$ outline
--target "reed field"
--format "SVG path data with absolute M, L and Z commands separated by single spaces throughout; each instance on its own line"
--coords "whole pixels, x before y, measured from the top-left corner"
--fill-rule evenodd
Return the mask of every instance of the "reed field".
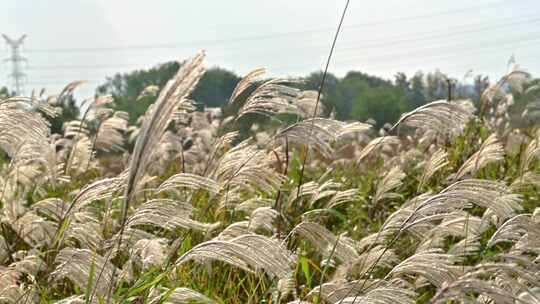
M 135 124 L 128 124 L 128 114 L 110 107 L 113 98 L 105 95 L 87 99 L 79 120 L 63 122 L 63 135 L 52 134 L 49 121 L 82 82 L 73 82 L 57 95 L 34 93 L 27 97 L 7 97 L 0 101 L 0 147 L 2 151 L 0 182 L 0 303 L 336 303 L 395 304 L 418 303 L 540 303 L 540 83 L 517 64 L 483 92 L 478 100 L 437 99 L 404 114 L 393 124 L 379 128 L 371 121 L 338 121 L 327 115 L 318 92 L 297 89 L 297 79 L 281 78 L 263 80 L 265 69 L 255 69 L 240 80 L 224 109 L 196 110 L 191 94 L 204 74 L 204 52 L 184 61 L 176 75 L 163 87 L 148 86 L 140 95 L 155 94 L 156 100 Z M 239 121 L 246 116 L 262 121 L 243 131 Z

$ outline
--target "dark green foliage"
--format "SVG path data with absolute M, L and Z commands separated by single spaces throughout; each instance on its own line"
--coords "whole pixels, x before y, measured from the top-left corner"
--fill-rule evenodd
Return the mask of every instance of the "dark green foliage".
M 75 99 L 70 95 L 61 102 L 60 106 L 62 110 L 61 114 L 53 118 L 50 118 L 49 120 L 51 124 L 51 133 L 63 134 L 63 124 L 66 122 L 78 119 L 79 118 L 80 110 Z
M 106 83 L 97 88 L 97 92 L 103 94 L 110 94 L 114 96 L 123 96 L 132 99 L 136 99 L 145 87 L 152 85 L 156 85 L 160 87 L 164 86 L 168 80 L 172 78 L 179 68 L 179 64 L 175 62 L 168 62 L 154 67 L 148 70 L 136 70 L 132 72 L 123 74 L 119 73 L 114 76 L 107 79 Z
M 179 69 L 180 65 L 175 62 L 169 62 L 157 66 L 147 70 L 138 70 L 124 74 L 116 74 L 115 76 L 108 78 L 107 82 L 96 89 L 99 94 L 111 94 L 114 99 L 113 106 L 115 110 L 124 111 L 129 113 L 129 124 L 135 124 L 138 118 L 145 113 L 150 104 L 154 102 L 156 96 L 147 96 L 139 97 L 145 88 L 152 85 L 163 88 L 169 79 L 171 79 Z M 228 99 L 240 78 L 233 73 L 224 69 L 215 67 L 215 68 L 208 69 L 191 96 L 201 107 L 222 107 L 227 103 Z
M 0 90 L 0 98 L 6 98 L 10 96 L 11 95 L 9 91 L 6 87 L 1 87 Z
M 409 107 L 414 108 L 418 107 L 426 103 L 427 99 L 424 94 L 423 73 L 417 72 L 410 80 L 410 87 L 407 92 L 408 94 L 408 101 Z
M 179 68 L 179 64 L 175 62 L 169 62 L 157 66 L 147 70 L 138 70 L 124 74 L 119 73 L 114 76 L 107 79 L 106 83 L 98 87 L 97 94 L 111 94 L 114 99 L 113 107 L 119 111 L 125 111 L 129 113 L 129 124 L 135 124 L 138 118 L 145 113 L 148 106 L 154 102 L 156 96 L 146 96 L 138 98 L 142 91 L 147 87 L 151 85 L 157 86 L 161 88 L 166 84 L 168 80 L 172 78 Z
M 392 83 L 377 77 L 372 76 L 359 72 L 353 71 L 355 72 L 349 72 L 340 82 L 338 86 L 338 91 L 336 97 L 339 99 L 339 103 L 337 119 L 345 119 L 358 118 L 354 115 L 351 115 L 358 101 L 359 97 L 369 92 L 369 90 L 382 87 L 391 87 Z
M 401 81 L 395 85 L 391 82 L 378 77 L 369 75 L 358 71 L 351 71 L 344 77 L 340 79 L 332 74 L 327 75 L 325 84 L 322 93 L 323 96 L 321 102 L 324 104 L 327 114 L 334 110 L 336 114 L 336 119 L 343 120 L 357 119 L 364 120 L 371 116 L 361 114 L 376 108 L 377 111 L 393 111 L 393 109 L 387 109 L 388 104 L 379 106 L 370 105 L 366 109 L 367 104 L 362 102 L 367 99 L 384 91 L 389 90 L 391 95 L 399 94 L 404 97 L 408 83 L 405 74 L 400 73 Z M 315 72 L 304 78 L 303 89 L 318 90 L 322 79 L 322 72 Z M 381 115 L 376 115 L 383 120 L 377 121 L 383 124 L 390 121 Z M 400 106 L 401 113 L 407 108 Z M 392 114 L 387 117 L 393 117 Z
M 374 119 L 379 127 L 386 123 L 389 123 L 397 121 L 402 113 L 408 110 L 406 99 L 402 89 L 393 87 L 388 87 L 386 88 L 375 88 L 367 90 L 365 93 L 357 97 L 354 102 L 354 106 L 352 112 L 354 118 L 363 121 L 371 118 Z
M 342 78 L 337 77 L 331 73 L 327 74 L 325 84 L 322 91 L 321 103 L 325 109 L 324 116 L 334 112 L 337 120 L 365 120 L 369 118 L 374 118 L 379 126 L 389 122 L 394 122 L 401 113 L 411 110 L 433 100 L 448 98 L 448 76 L 438 71 L 426 74 L 419 72 L 409 79 L 405 73 L 397 73 L 394 82 L 357 71 L 351 71 Z M 178 69 L 180 64 L 173 62 L 168 62 L 146 70 L 139 70 L 110 77 L 107 82 L 98 88 L 97 94 L 112 94 L 114 98 L 113 107 L 117 110 L 125 111 L 130 114 L 129 123 L 134 124 L 156 98 L 155 96 L 139 96 L 147 86 L 154 85 L 162 88 Z M 218 67 L 207 70 L 191 97 L 197 104 L 198 110 L 207 107 L 225 107 L 231 94 L 240 78 L 232 72 Z M 476 79 L 474 88 L 461 85 L 453 79 L 453 98 L 479 98 L 476 92 L 480 89 L 485 89 L 488 83 L 487 77 Z M 319 90 L 323 76 L 323 72 L 319 71 L 302 78 L 302 82 L 297 87 L 303 90 Z M 241 131 L 247 131 L 254 122 L 262 117 L 251 115 L 240 120 L 238 126 Z M 226 109 L 227 114 L 235 113 L 234 109 Z M 245 93 L 240 99 L 246 97 L 253 88 Z M 380 102 L 376 102 L 377 97 L 385 97 Z M 238 105 L 243 103 L 239 100 Z
M 236 85 L 241 80 L 238 76 L 228 70 L 217 67 L 209 69 L 203 76 L 196 88 L 191 95 L 191 98 L 202 105 L 209 107 L 222 107 L 227 104 L 228 100 L 232 93 Z
M 333 110 L 335 110 L 338 117 L 340 117 L 346 114 L 343 110 L 343 106 L 337 95 L 338 91 L 338 86 L 341 80 L 331 73 L 328 73 L 326 77 L 325 83 L 323 87 L 321 103 L 325 106 L 326 112 L 325 114 L 329 114 Z M 305 90 L 313 90 L 318 91 L 322 82 L 323 72 L 319 71 L 320 72 L 313 72 L 304 78 L 301 88 Z

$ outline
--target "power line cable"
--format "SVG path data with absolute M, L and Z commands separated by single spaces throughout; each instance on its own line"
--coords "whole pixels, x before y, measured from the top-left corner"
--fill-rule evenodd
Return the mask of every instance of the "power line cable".
M 240 37 L 228 39 L 215 39 L 165 44 L 130 45 L 126 46 L 98 47 L 62 48 L 55 48 L 29 49 L 25 51 L 28 53 L 65 53 L 88 52 L 107 52 L 116 51 L 139 50 L 166 49 L 171 49 L 179 47 L 218 44 L 228 44 L 238 42 L 256 41 L 286 37 L 296 35 L 303 35 L 312 33 L 329 32 L 333 30 L 332 28 L 320 28 L 307 30 L 250 36 Z M 382 20 L 349 25 L 343 28 L 359 28 L 368 26 L 372 26 L 384 24 L 392 24 L 405 21 L 417 21 L 420 19 L 426 19 L 443 16 L 452 15 L 475 10 L 494 9 L 511 1 L 509 0 L 494 2 L 469 7 L 426 14 L 396 18 L 389 20 Z
M 416 51 L 415 56 L 410 55 L 411 50 L 401 50 L 405 53 L 403 57 L 395 54 L 391 54 L 363 57 L 351 57 L 344 59 L 336 59 L 334 66 L 342 66 L 358 63 L 363 61 L 378 62 L 384 62 L 381 64 L 374 65 L 369 65 L 369 69 L 375 69 L 396 66 L 395 62 L 398 61 L 400 66 L 405 66 L 417 63 L 442 62 L 447 59 L 457 57 L 461 57 L 465 54 L 484 54 L 486 49 L 492 49 L 496 46 L 495 52 L 505 51 L 512 52 L 515 48 L 515 44 L 525 44 L 529 45 L 539 43 L 540 41 L 540 34 L 535 34 L 526 39 L 522 37 L 512 40 L 505 41 L 499 40 L 488 42 L 483 42 L 478 46 L 461 45 L 461 47 L 454 47 L 452 48 L 444 47 L 434 50 L 443 51 L 447 50 L 452 53 L 440 53 L 432 54 L 433 49 L 421 49 Z M 303 69 L 313 67 L 311 64 L 306 64 L 302 65 L 290 65 L 274 67 L 270 67 L 270 72 L 283 71 L 288 71 L 292 68 L 297 69 Z M 27 83 L 30 85 L 40 85 L 49 84 L 50 78 L 47 79 L 34 81 Z M 106 82 L 105 77 L 101 79 L 90 79 L 89 82 Z M 66 83 L 72 80 L 66 76 Z M 60 85 L 65 84 L 59 82 L 54 84 Z M 61 81 L 57 77 L 55 80 Z
M 466 34 L 472 34 L 487 31 L 492 31 L 498 28 L 534 24 L 539 22 L 540 18 L 534 18 L 530 19 L 518 18 L 518 21 L 493 25 L 487 25 L 479 28 L 462 30 L 458 31 L 445 32 L 427 33 L 427 35 L 419 36 L 411 35 L 407 37 L 399 36 L 395 36 L 396 40 L 387 40 L 378 39 L 374 40 L 353 42 L 352 44 L 344 44 L 344 47 L 340 47 L 336 51 L 340 53 L 347 51 L 358 51 L 357 43 L 362 43 L 362 51 L 369 49 L 377 49 L 381 47 L 385 47 L 390 45 L 394 47 L 400 44 L 414 43 L 415 44 L 424 43 L 441 40 L 447 42 L 448 38 Z M 143 64 L 131 63 L 133 64 L 88 65 L 58 65 L 30 66 L 28 70 L 98 70 L 124 68 L 137 68 Z M 231 54 L 213 56 L 214 60 L 230 58 Z M 245 56 L 245 53 L 254 54 L 243 49 L 240 55 Z M 265 50 L 264 54 L 268 55 L 268 50 Z M 468 25 L 464 28 L 469 28 L 473 25 Z M 476 24 L 481 26 L 482 24 Z M 149 65 L 148 63 L 143 65 Z

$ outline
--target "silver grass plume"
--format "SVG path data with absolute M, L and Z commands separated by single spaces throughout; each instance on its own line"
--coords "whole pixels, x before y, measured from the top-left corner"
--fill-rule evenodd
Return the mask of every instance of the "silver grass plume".
M 458 256 L 469 255 L 473 254 L 479 250 L 479 242 L 480 234 L 486 229 L 482 224 L 482 219 L 471 215 L 465 212 L 457 212 L 454 214 L 448 214 L 438 225 L 433 227 L 429 232 L 425 233 L 422 243 L 417 247 L 416 252 L 426 251 L 430 249 L 443 248 L 445 239 L 449 236 L 464 238 L 451 247 L 448 253 Z
M 327 208 L 332 208 L 343 205 L 343 204 L 355 201 L 359 199 L 359 189 L 355 188 L 345 190 L 341 191 L 337 191 L 330 199 L 326 205 Z
M 93 147 L 106 151 L 125 151 L 123 146 L 125 141 L 123 132 L 127 129 L 128 125 L 128 113 L 118 111 L 113 114 L 113 116 L 106 119 L 99 124 L 98 131 L 95 135 Z
M 357 245 L 358 250 L 362 251 L 368 249 L 370 249 L 374 246 L 383 244 L 392 236 L 396 233 L 405 228 L 408 223 L 414 219 L 416 206 L 422 202 L 432 197 L 431 193 L 424 193 L 404 203 L 401 208 L 397 210 L 388 217 L 378 232 L 366 236 L 359 241 Z M 419 229 L 415 229 L 413 230 L 408 227 L 410 231 L 421 239 L 425 232 L 434 227 L 431 224 L 425 225 Z
M 153 239 L 143 239 L 136 241 L 131 251 L 131 260 L 136 262 L 142 270 L 148 270 L 151 266 L 161 268 L 165 263 L 167 258 L 166 251 L 168 240 L 163 238 L 157 238 Z
M 354 245 L 351 240 L 343 237 L 338 238 L 330 231 L 321 225 L 313 222 L 302 222 L 295 227 L 290 233 L 299 235 L 300 237 L 309 241 L 316 248 L 321 251 L 328 257 L 335 245 L 334 255 L 337 259 L 344 263 L 358 259 L 359 255 L 356 251 Z
M 155 85 L 148 85 L 143 89 L 139 95 L 138 94 L 137 100 L 139 100 L 145 97 L 151 96 L 152 97 L 156 97 L 159 92 L 159 86 Z
M 470 269 L 468 273 L 470 276 L 485 277 L 491 277 L 500 286 L 515 293 L 527 288 L 527 286 L 533 286 L 540 287 L 540 276 L 538 276 L 539 269 L 538 265 L 531 261 L 527 257 L 511 254 L 500 255 L 502 262 L 486 262 L 480 263 Z
M 287 84 L 297 82 L 292 79 L 284 79 L 278 78 L 267 81 L 255 89 L 247 98 L 245 102 L 239 110 L 235 120 L 237 120 L 249 113 L 254 113 L 270 117 L 280 113 L 286 113 L 295 114 L 301 117 L 307 116 L 311 113 L 304 112 L 300 104 L 306 104 L 305 99 L 302 103 L 302 100 L 313 95 L 287 85 Z M 314 105 L 315 99 L 311 98 L 309 99 Z M 308 109 L 312 107 L 307 107 Z
M 77 212 L 72 214 L 71 220 L 64 233 L 63 238 L 67 246 L 78 247 L 85 249 L 89 249 L 94 251 L 100 249 L 104 241 L 103 230 L 103 223 L 91 212 L 86 211 L 84 212 Z
M 238 137 L 239 133 L 240 132 L 235 131 L 226 133 L 220 137 L 208 147 L 208 151 L 210 151 L 205 159 L 204 163 L 204 167 L 200 171 L 202 176 L 206 176 L 208 172 L 215 171 L 217 164 L 219 156 L 219 152 L 226 150 L 228 147 L 232 146 L 232 142 Z
M 184 203 L 169 199 L 153 199 L 139 206 L 131 217 L 126 221 L 127 227 L 133 227 L 141 225 L 148 225 L 169 230 L 173 230 L 179 228 L 196 230 L 205 232 L 216 228 L 220 223 L 218 222 L 210 224 L 202 223 L 192 219 L 193 208 L 190 204 Z
M 330 303 L 336 303 L 340 300 L 345 298 L 351 294 L 359 294 L 363 291 L 366 292 L 381 286 L 378 285 L 383 282 L 375 279 L 373 280 L 358 280 L 350 281 L 338 280 L 334 280 L 327 282 L 315 287 L 308 293 L 307 297 L 312 298 L 320 295 L 323 301 Z M 362 285 L 368 287 L 362 290 Z
M 413 111 L 402 114 L 400 118 L 392 128 L 392 130 L 402 124 L 420 129 L 426 131 L 434 130 L 437 132 L 446 136 L 454 135 L 462 133 L 467 123 L 472 119 L 473 115 L 457 104 L 443 100 L 439 100 L 427 104 L 417 108 Z
M 170 191 L 179 188 L 184 188 L 189 189 L 193 191 L 202 190 L 208 191 L 210 193 L 215 195 L 215 194 L 219 193 L 220 189 L 219 183 L 212 179 L 211 178 L 189 173 L 180 173 L 171 176 L 160 185 L 157 192 Z
M 73 120 L 71 121 L 67 121 L 63 123 L 64 140 L 67 139 L 75 139 L 81 136 L 88 136 L 89 132 L 87 123 L 77 120 Z M 72 141 L 74 140 L 70 140 L 70 142 Z
M 274 155 L 258 149 L 247 140 L 232 148 L 223 155 L 216 165 L 216 169 L 212 176 L 219 182 L 222 188 L 233 187 L 239 187 L 247 191 L 253 192 L 255 190 L 259 190 L 269 194 L 277 190 L 285 179 L 285 177 L 271 167 L 274 162 Z
M 386 145 L 397 145 L 400 143 L 400 139 L 396 136 L 381 136 L 383 137 L 378 137 L 373 139 L 364 147 L 362 149 L 357 157 L 357 162 L 359 163 L 365 158 L 373 152 L 379 149 L 383 149 Z
M 52 219 L 54 221 L 59 222 L 63 215 L 63 212 L 68 209 L 67 205 L 62 199 L 58 198 L 47 198 L 34 203 L 31 207 L 36 213 L 40 214 Z
M 331 144 L 348 134 L 356 132 L 362 132 L 368 130 L 371 126 L 367 124 L 359 123 L 347 123 L 325 118 L 310 118 L 294 124 L 283 129 L 276 135 L 276 139 L 287 138 L 292 143 L 313 147 L 326 158 L 332 158 L 334 151 Z
M 274 200 L 266 198 L 258 197 L 252 197 L 239 204 L 235 207 L 235 210 L 239 211 L 243 211 L 249 214 L 258 208 L 265 207 L 271 207 L 274 202 Z
M 466 275 L 464 277 L 452 282 L 448 282 L 442 286 L 431 300 L 431 303 L 446 303 L 450 300 L 455 299 L 464 302 L 470 300 L 472 294 L 479 294 L 490 299 L 493 303 L 502 304 L 515 304 L 517 297 L 508 291 L 495 285 L 492 281 L 485 281 Z
M 292 294 L 295 299 L 297 297 L 296 292 L 296 281 L 295 274 L 296 273 L 292 272 L 285 277 L 278 280 L 277 287 L 273 295 L 277 298 L 281 297 L 282 298 L 286 298 L 290 295 Z
M 243 235 L 253 233 L 248 229 L 249 225 L 249 221 L 239 221 L 231 224 L 224 229 L 215 239 L 218 240 L 230 240 Z
M 163 303 L 170 304 L 177 304 L 192 303 L 211 304 L 218 303 L 206 296 L 198 292 L 188 288 L 184 287 L 180 287 L 175 289 L 171 292 L 171 291 L 164 292 L 163 295 L 169 295 L 165 297 L 165 302 Z
M 251 192 L 257 189 L 248 190 L 239 186 L 234 185 L 226 188 L 224 195 L 217 196 L 217 202 L 220 209 L 224 210 L 231 209 L 235 209 L 237 205 L 238 205 L 243 201 L 242 192 L 246 191 L 246 190 Z M 211 207 L 214 203 L 214 201 L 210 201 L 210 205 L 207 206 L 205 210 Z
M 98 294 L 104 296 L 107 292 L 110 285 L 114 280 L 113 276 L 115 272 L 116 267 L 103 257 L 89 250 L 84 249 L 64 248 L 58 254 L 55 261 L 58 265 L 50 277 L 54 279 L 67 278 L 82 288 L 86 288 L 86 286 L 92 286 L 92 289 L 95 289 Z M 95 271 L 103 269 L 103 273 L 99 279 L 95 277 L 93 278 L 93 282 L 88 283 L 92 269 Z
M 520 195 L 513 194 L 509 187 L 502 182 L 477 179 L 467 179 L 452 184 L 441 192 L 442 195 L 447 195 L 452 199 L 454 198 L 459 200 L 461 197 L 481 207 L 492 209 L 496 213 L 499 218 L 503 219 L 511 217 L 518 211 L 521 211 L 523 208 L 520 203 L 522 200 Z
M 296 256 L 281 245 L 278 240 L 254 234 L 247 234 L 227 241 L 221 240 L 212 240 L 204 242 L 194 247 L 179 258 L 176 262 L 176 266 L 179 266 L 190 260 L 202 261 L 213 260 L 218 260 L 239 268 L 249 272 L 254 272 L 263 271 L 278 278 L 285 278 L 292 272 L 296 262 Z
M 7 217 L 8 222 L 10 226 L 19 237 L 32 247 L 38 247 L 44 245 L 50 244 L 55 234 L 56 224 L 43 218 L 32 211 L 28 211 L 21 216 L 15 219 Z
M 23 299 L 26 291 L 24 287 L 23 289 L 17 282 L 21 274 L 16 271 L 15 270 L 0 266 L 0 302 L 5 303 L 11 303 L 15 304 Z
M 200 53 L 192 59 L 184 63 L 173 79 L 171 79 L 161 91 L 156 101 L 146 114 L 136 143 L 134 148 L 129 167 L 129 174 L 127 180 L 127 184 L 124 196 L 125 202 L 123 209 L 123 218 L 126 219 L 129 205 L 132 200 L 138 186 L 138 182 L 142 179 L 145 173 L 148 161 L 150 160 L 151 152 L 159 142 L 169 123 L 173 113 L 191 92 L 201 78 L 204 71 L 202 64 L 204 57 L 204 53 Z
M 376 190 L 375 194 L 373 198 L 373 204 L 377 204 L 381 200 L 386 199 L 390 199 L 400 197 L 400 195 L 396 193 L 392 193 L 389 191 L 396 189 L 402 185 L 402 181 L 406 174 L 398 167 L 394 166 L 387 172 L 384 175 L 376 184 Z
M 414 297 L 417 295 L 414 291 L 402 288 L 395 287 L 389 286 L 382 287 L 376 288 L 365 293 L 355 296 L 350 296 L 340 300 L 333 303 L 336 304 L 401 304 L 410 304 L 414 303 Z
M 92 143 L 90 139 L 85 135 L 79 135 L 77 140 L 73 142 L 67 162 L 66 169 L 66 174 L 75 175 L 81 174 L 87 171 L 90 165 L 92 158 Z
M 501 78 L 501 79 L 494 84 L 489 87 L 482 93 L 481 100 L 482 104 L 484 108 L 488 105 L 494 102 L 494 99 L 506 96 L 508 85 L 512 91 L 513 90 L 517 92 L 523 92 L 524 87 L 526 83 L 530 82 L 530 75 L 527 71 L 521 70 L 518 66 L 514 66 L 512 70 Z
M 500 161 L 504 159 L 504 147 L 499 141 L 495 133 L 493 133 L 483 142 L 478 151 L 466 160 L 455 175 L 454 179 L 458 180 L 470 172 L 473 175 L 479 170 L 487 165 L 487 164 Z
M 70 82 L 66 85 L 58 95 L 54 96 L 51 96 L 47 103 L 55 105 L 64 103 L 65 99 L 66 99 L 71 96 L 76 89 L 86 83 L 86 81 L 82 80 L 78 80 Z
M 433 175 L 448 164 L 447 154 L 445 150 L 441 148 L 433 153 L 426 161 L 424 165 L 424 169 L 417 189 L 422 189 L 426 183 L 430 180 Z
M 126 177 L 125 174 L 122 174 L 117 177 L 111 178 L 106 178 L 95 181 L 83 187 L 75 196 L 70 204 L 67 209 L 61 210 L 64 218 L 72 211 L 77 211 L 83 208 L 94 201 L 98 200 L 111 198 L 115 194 L 120 192 L 124 186 L 125 181 Z
M 487 246 L 490 247 L 501 242 L 509 242 L 516 243 L 514 249 L 526 251 L 527 250 L 531 250 L 540 253 L 538 246 L 540 246 L 540 227 L 537 221 L 529 214 L 520 214 L 508 220 L 502 224 L 492 236 L 488 242 Z
M 511 191 L 519 192 L 526 188 L 530 186 L 535 187 L 540 187 L 540 175 L 530 171 L 528 171 L 523 174 L 515 179 L 513 183 L 509 187 L 513 190 Z
M 10 98 L 8 99 L 0 100 L 0 149 L 4 150 L 11 159 L 10 168 L 10 173 L 16 172 L 18 174 L 5 176 L 4 184 L 16 185 L 18 183 L 39 185 L 48 180 L 54 183 L 60 178 L 57 165 L 61 165 L 61 163 L 57 164 L 56 154 L 50 136 L 49 122 L 39 113 L 35 110 L 43 108 L 34 99 L 20 98 Z M 53 118 L 55 113 L 50 113 Z
M 255 83 L 257 82 L 260 77 L 261 76 L 266 72 L 264 68 L 257 68 L 246 75 L 239 81 L 231 95 L 228 102 L 229 105 L 233 104 L 242 93 L 244 92 Z
M 363 252 L 359 257 L 344 264 L 338 267 L 334 276 L 336 278 L 361 277 L 365 277 L 365 275 L 376 267 L 383 268 L 392 268 L 395 264 L 399 263 L 399 259 L 395 252 L 382 246 L 376 246 Z
M 144 240 L 152 240 L 156 238 L 156 236 L 150 233 L 140 229 L 129 227 L 123 231 L 122 235 L 118 232 L 104 242 L 103 248 L 108 251 L 107 255 L 108 257 L 115 256 L 120 252 L 125 251 L 129 252 L 139 241 Z M 122 236 L 122 240 L 121 246 L 118 246 L 119 241 Z
M 478 236 L 471 235 L 464 238 L 452 245 L 449 249 L 447 253 L 455 256 L 460 258 L 464 258 L 476 255 L 482 250 L 480 240 L 482 239 Z
M 88 135 L 88 130 L 85 130 L 87 126 L 87 120 L 93 111 L 97 111 L 103 106 L 112 102 L 113 100 L 112 96 L 106 95 L 84 100 L 81 104 L 80 108 L 87 107 L 81 118 L 78 128 L 71 124 L 67 125 L 74 128 L 72 130 L 68 130 L 68 134 L 73 135 L 72 142 L 70 149 L 68 153 L 68 159 L 65 170 L 68 172 L 72 165 L 72 154 L 74 153 L 73 148 L 77 145 L 81 138 L 89 143 Z M 86 158 L 91 158 L 91 144 L 85 142 L 85 150 L 89 151 Z
M 538 287 L 534 287 L 530 289 L 525 291 L 524 291 L 518 295 L 518 300 L 521 302 L 535 304 L 540 304 L 540 288 Z
M 55 302 L 53 303 L 56 304 L 86 304 L 86 302 L 84 298 L 84 295 L 74 295 L 69 297 L 68 297 Z
M 254 232 L 260 229 L 262 229 L 269 232 L 273 232 L 273 225 L 276 219 L 280 216 L 279 212 L 278 212 L 270 207 L 261 207 L 254 210 L 251 214 L 249 218 L 249 224 L 248 226 L 249 230 Z
M 532 139 L 529 143 L 521 156 L 520 163 L 520 171 L 522 175 L 527 171 L 535 159 L 540 158 L 540 137 L 536 139 Z
M 29 104 L 17 99 L 0 100 L 0 147 L 12 158 L 20 146 L 25 142 L 34 142 L 42 144 L 46 143 L 50 133 L 49 128 L 49 123 L 41 115 L 34 111 Z
M 452 282 L 460 276 L 462 267 L 454 265 L 455 260 L 457 260 L 457 257 L 449 254 L 442 253 L 442 251 L 435 249 L 417 253 L 406 259 L 397 265 L 388 273 L 388 277 L 403 275 L 418 275 L 423 277 L 437 287 L 441 287 L 444 282 Z
M 408 202 L 398 210 L 388 217 L 380 231 L 379 234 L 384 237 L 407 230 L 412 232 L 421 239 L 434 227 L 433 222 L 441 220 L 446 218 L 457 211 L 471 207 L 471 203 L 480 207 L 492 210 L 500 218 L 505 219 L 513 216 L 518 211 L 522 209 L 520 203 L 521 199 L 519 195 L 512 194 L 509 188 L 503 183 L 495 181 L 472 179 L 457 182 L 442 190 L 439 194 L 433 195 L 422 195 Z M 370 238 L 369 242 L 373 242 Z
M 298 193 L 298 196 L 289 196 L 289 204 L 291 204 L 297 199 L 301 197 L 306 197 L 308 202 L 309 206 L 314 206 L 316 202 L 323 199 L 332 197 L 338 193 L 340 188 L 343 186 L 341 183 L 337 183 L 330 179 L 320 184 L 313 181 L 305 183 L 300 186 L 300 189 L 296 188 L 296 192 Z

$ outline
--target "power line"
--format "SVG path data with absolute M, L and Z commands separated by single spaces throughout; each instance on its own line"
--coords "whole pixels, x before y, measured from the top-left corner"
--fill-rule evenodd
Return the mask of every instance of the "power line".
M 330 33 L 334 28 L 320 28 L 315 29 L 260 35 L 249 36 L 226 39 L 217 39 L 161 44 L 132 45 L 122 46 L 100 47 L 61 48 L 28 49 L 26 53 L 74 53 L 97 52 L 112 52 L 117 51 L 140 50 L 167 49 L 172 49 L 181 47 L 220 44 L 228 44 L 238 42 L 243 42 L 264 40 L 316 33 L 326 32 Z M 457 14 L 474 10 L 491 9 L 498 7 L 511 1 L 509 0 L 495 2 L 463 8 L 413 16 L 402 17 L 389 20 L 384 20 L 361 23 L 344 26 L 344 28 L 359 28 L 384 24 L 391 24 L 406 21 L 416 21 L 420 19 L 426 19 L 443 16 Z
M 361 61 L 368 62 L 383 62 L 382 64 L 378 64 L 377 67 L 392 66 L 396 66 L 395 61 L 399 62 L 402 67 L 404 62 L 410 63 L 413 61 L 417 63 L 425 62 L 428 60 L 439 60 L 462 56 L 465 54 L 483 53 L 487 50 L 499 51 L 504 47 L 511 51 L 516 44 L 525 44 L 529 45 L 539 43 L 540 41 L 540 33 L 533 33 L 530 37 L 524 36 L 516 39 L 503 41 L 503 39 L 488 41 L 482 41 L 479 46 L 471 46 L 464 44 L 452 44 L 448 46 L 441 46 L 437 48 L 403 49 L 398 49 L 398 53 L 380 53 L 374 56 L 351 56 L 345 59 L 338 59 L 334 62 L 341 65 L 357 63 Z M 286 65 L 278 67 L 274 67 L 272 71 L 282 71 L 293 68 L 296 69 L 304 69 L 314 66 L 309 64 L 301 65 Z
M 433 41 L 442 40 L 446 42 L 448 38 L 462 35 L 466 35 L 494 30 L 500 28 L 507 28 L 522 25 L 528 25 L 538 23 L 540 20 L 535 14 L 533 18 L 527 19 L 528 15 L 515 18 L 507 18 L 512 22 L 507 22 L 491 25 L 486 25 L 483 23 L 470 24 L 459 27 L 460 30 L 445 32 L 432 31 L 428 33 L 423 33 L 420 35 L 398 36 L 382 39 L 376 39 L 365 41 L 358 41 L 362 44 L 360 49 L 363 51 L 370 49 L 377 49 L 391 45 L 393 47 L 402 44 L 414 43 L 416 45 Z M 140 64 L 142 63 L 132 63 L 128 64 L 116 64 L 94 65 L 52 65 L 30 66 L 28 70 L 98 70 L 127 68 L 139 68 L 144 65 L 150 65 L 150 63 Z M 359 46 L 355 42 L 348 44 L 344 47 L 340 47 L 337 51 L 341 53 L 348 50 L 357 51 Z M 214 59 L 223 59 L 230 58 L 231 54 L 219 55 L 211 57 Z M 246 52 L 251 54 L 253 53 L 244 48 L 240 54 L 245 56 Z M 269 54 L 266 49 L 264 54 Z
M 492 49 L 496 46 L 495 51 L 499 51 L 503 48 L 507 49 L 511 51 L 517 46 L 523 44 L 530 45 L 540 42 L 540 33 L 530 33 L 516 37 L 510 37 L 487 40 L 477 40 L 471 45 L 468 43 L 455 43 L 450 41 L 445 45 L 438 45 L 434 46 L 429 44 L 415 46 L 414 48 L 397 48 L 391 52 L 380 52 L 375 55 L 367 56 L 349 56 L 345 58 L 340 58 L 335 61 L 340 64 L 355 63 L 362 61 L 380 62 L 394 64 L 397 60 L 401 63 L 412 59 L 421 62 L 426 60 L 443 59 L 462 56 L 464 54 L 470 54 L 483 53 L 487 49 Z M 285 68 L 301 68 L 314 67 L 305 63 L 304 65 L 287 65 L 271 69 L 274 70 L 281 70 Z M 98 81 L 105 81 L 105 79 L 99 79 Z
M 444 60 L 456 57 L 460 57 L 466 54 L 480 54 L 484 53 L 486 49 L 492 49 L 493 45 L 487 44 L 483 46 L 472 48 L 464 48 L 452 50 L 451 54 L 438 53 L 433 56 L 408 56 L 408 60 L 403 60 L 396 56 L 378 57 L 365 57 L 360 59 L 370 61 L 377 61 L 382 58 L 385 59 L 393 58 L 397 61 L 399 58 L 400 65 L 397 69 L 401 69 L 407 65 L 422 63 L 436 63 L 444 62 Z M 50 78 L 42 81 L 29 82 L 28 85 L 43 86 L 63 86 L 74 79 L 68 79 L 64 82 L 61 82 L 61 79 L 54 79 L 52 83 Z M 273 67 L 269 65 L 269 71 L 275 73 L 279 71 L 286 71 L 292 68 L 298 69 L 309 68 L 313 66 L 307 64 L 305 65 L 292 65 Z M 355 63 L 359 63 L 360 58 L 347 58 L 343 60 L 336 60 L 335 65 L 340 66 L 349 66 Z M 496 41 L 498 47 L 494 52 L 508 51 L 510 54 L 515 48 L 511 48 L 515 43 L 514 41 L 510 41 L 507 46 Z M 371 69 L 379 69 L 397 66 L 394 62 L 390 61 L 381 60 L 383 64 L 365 66 Z M 452 65 L 452 68 L 457 69 L 461 68 L 466 69 L 474 66 L 479 67 L 477 64 L 468 64 L 464 63 L 459 65 Z M 535 44 L 540 42 L 540 38 L 532 38 L 528 40 L 523 40 L 519 43 Z M 89 83 L 103 83 L 106 79 L 84 79 Z M 487 67 L 487 64 L 483 64 L 482 67 Z M 351 71 L 356 68 L 351 67 Z

